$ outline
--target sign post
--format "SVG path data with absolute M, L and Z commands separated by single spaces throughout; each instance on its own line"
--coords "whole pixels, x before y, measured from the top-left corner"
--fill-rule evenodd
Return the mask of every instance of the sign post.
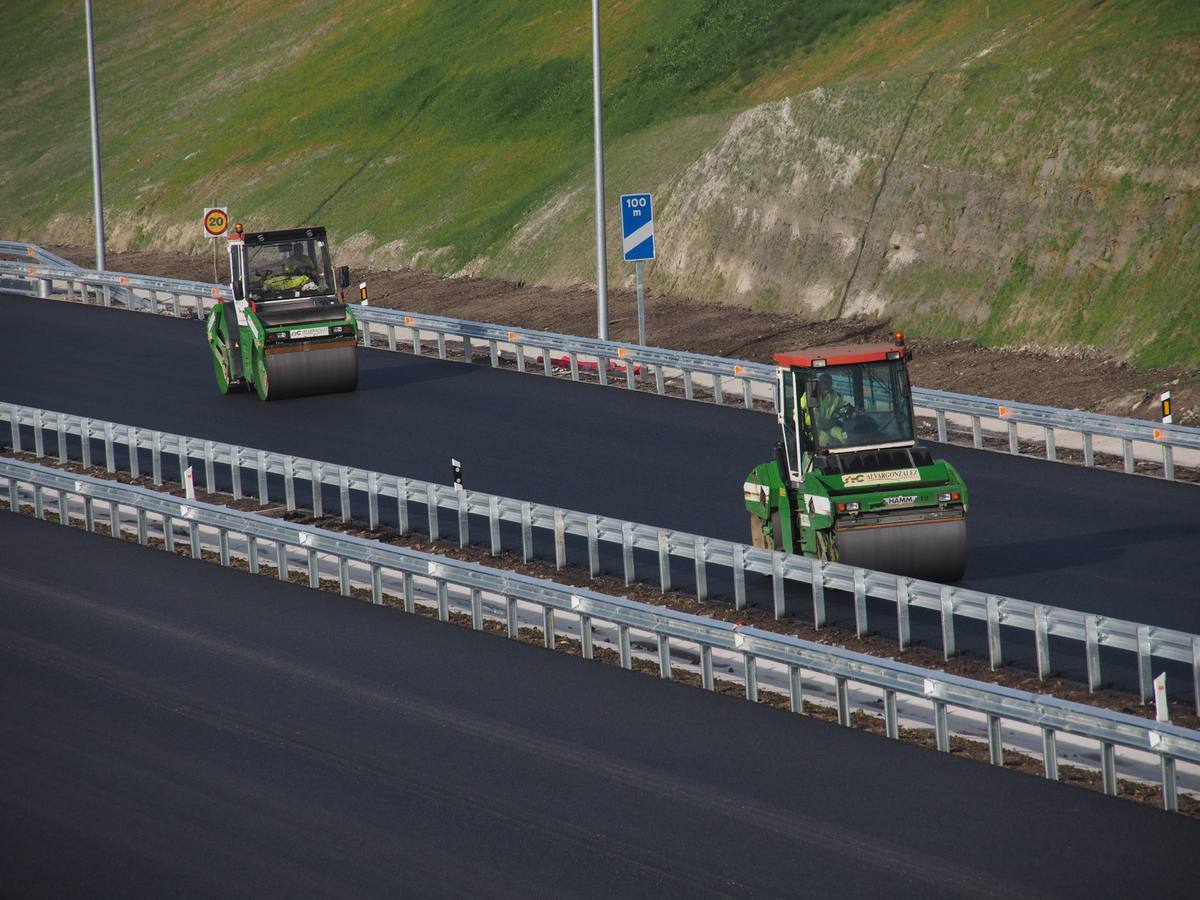
M 643 261 L 655 259 L 655 247 L 652 196 L 648 193 L 621 195 L 622 233 L 622 248 L 625 261 L 635 261 L 635 271 L 637 298 L 638 342 L 645 347 L 646 341 Z
M 227 208 L 214 206 L 205 208 L 202 224 L 205 235 L 210 239 L 214 239 L 213 250 L 214 283 L 219 283 L 219 278 L 217 267 L 217 246 L 215 239 L 225 234 L 229 225 L 229 217 Z

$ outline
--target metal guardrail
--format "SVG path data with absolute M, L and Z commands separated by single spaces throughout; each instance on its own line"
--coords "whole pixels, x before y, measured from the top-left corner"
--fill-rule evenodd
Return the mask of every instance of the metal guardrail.
M 338 514 L 344 522 L 351 519 L 351 492 L 366 497 L 370 529 L 379 527 L 381 499 L 394 503 L 401 532 L 410 531 L 410 503 L 424 508 L 431 538 L 441 537 L 436 508 L 455 512 L 460 547 L 470 543 L 470 517 L 487 518 L 489 547 L 494 556 L 502 550 L 500 523 L 520 525 L 522 558 L 532 559 L 534 529 L 553 535 L 556 566 L 567 564 L 567 535 L 587 540 L 589 574 L 598 575 L 601 543 L 619 547 L 626 585 L 636 580 L 634 550 L 657 554 L 659 584 L 664 593 L 672 589 L 671 565 L 673 557 L 692 561 L 697 599 L 707 600 L 710 569 L 725 568 L 731 573 L 737 610 L 747 606 L 746 574 L 753 573 L 770 578 L 775 618 L 784 616 L 787 582 L 805 585 L 811 597 L 813 622 L 818 629 L 827 624 L 826 591 L 841 591 L 852 596 L 857 635 L 868 633 L 867 597 L 883 600 L 895 606 L 897 636 L 902 650 L 909 644 L 911 610 L 924 609 L 940 615 L 942 648 L 946 660 L 956 654 L 956 618 L 985 622 L 991 668 L 1003 666 L 1002 626 L 1033 633 L 1039 676 L 1044 680 L 1051 671 L 1051 637 L 1082 643 L 1090 689 L 1101 687 L 1100 648 L 1119 649 L 1136 655 L 1140 695 L 1144 703 L 1152 693 L 1152 658 L 1169 659 L 1191 667 L 1194 703 L 1200 715 L 1200 635 L 807 558 L 679 531 L 283 454 L 53 411 L 0 402 L 0 422 L 7 422 L 14 451 L 24 450 L 21 426 L 33 431 L 33 450 L 38 457 L 47 457 L 47 433 L 53 437 L 54 452 L 62 463 L 68 461 L 68 436 L 80 438 L 80 463 L 93 466 L 91 441 L 103 441 L 103 464 L 109 473 L 117 471 L 117 446 L 125 447 L 131 476 L 139 477 L 144 471 L 136 449 L 149 455 L 152 483 L 163 484 L 163 456 L 176 459 L 180 474 L 195 460 L 202 461 L 205 490 L 216 493 L 218 465 L 226 473 L 235 500 L 245 496 L 244 471 L 250 473 L 260 505 L 270 502 L 268 476 L 282 477 L 287 511 L 297 509 L 296 481 L 307 484 L 314 517 L 327 514 L 319 485 L 338 490 Z
M 601 384 L 624 380 L 626 388 L 636 389 L 643 375 L 652 375 L 656 392 L 662 394 L 679 382 L 686 399 L 708 398 L 723 406 L 727 397 L 740 395 L 741 406 L 777 408 L 774 366 L 753 362 L 380 308 L 357 306 L 365 344 L 377 335 L 391 350 L 409 346 L 417 354 L 423 353 L 423 334 L 434 335 L 439 357 L 447 358 L 446 338 L 460 341 L 463 359 L 474 361 L 476 343 L 486 348 L 492 367 L 514 358 L 520 372 L 539 365 L 547 375 L 555 368 L 568 369 L 577 381 L 583 370 L 594 370 Z M 1041 441 L 1048 460 L 1060 461 L 1060 443 L 1079 447 L 1085 467 L 1095 466 L 1097 452 L 1120 456 L 1127 474 L 1138 474 L 1137 459 L 1153 460 L 1167 480 L 1175 480 L 1176 452 L 1188 453 L 1188 466 L 1200 464 L 1200 429 L 919 388 L 913 388 L 914 405 L 935 417 L 939 441 L 949 441 L 951 422 L 960 418 L 969 426 L 973 447 L 986 450 L 985 432 L 1007 433 L 1009 453 L 1021 454 L 1021 439 Z M 25 280 L 37 296 L 50 296 L 61 282 L 69 299 L 94 297 L 111 306 L 113 289 L 126 291 L 149 312 L 202 318 L 214 302 L 232 297 L 228 286 L 125 273 L 101 273 L 69 266 L 0 261 L 0 277 Z M 34 257 L 39 247 L 9 243 L 11 247 L 31 249 Z M 407 341 L 397 331 L 407 332 Z
M 201 528 L 216 532 L 220 564 L 231 564 L 231 534 L 243 536 L 249 570 L 259 572 L 259 541 L 273 546 L 279 578 L 288 578 L 288 548 L 297 548 L 306 555 L 309 585 L 320 587 L 319 556 L 336 559 L 340 593 L 351 594 L 351 563 L 368 568 L 372 602 L 381 603 L 384 570 L 402 575 L 407 610 L 414 577 L 435 581 L 440 619 L 449 619 L 447 587 L 451 585 L 471 591 L 472 626 L 483 629 L 483 591 L 503 598 L 509 637 L 517 635 L 516 602 L 541 607 L 545 646 L 555 647 L 555 615 L 578 618 L 584 657 L 592 657 L 592 620 L 610 623 L 618 628 L 621 666 L 631 667 L 630 630 L 650 634 L 658 641 L 661 675 L 669 679 L 671 641 L 699 646 L 703 687 L 713 689 L 712 654 L 715 649 L 743 657 L 747 699 L 758 700 L 756 665 L 764 660 L 788 668 L 792 710 L 802 710 L 802 674 L 818 673 L 836 681 L 838 721 L 850 726 L 849 684 L 855 683 L 883 691 L 886 735 L 898 738 L 897 695 L 921 698 L 933 704 L 937 748 L 949 752 L 948 707 L 960 707 L 986 716 L 992 764 L 1002 764 L 1001 721 L 1018 722 L 1042 731 L 1045 776 L 1057 779 L 1056 735 L 1066 733 L 1099 742 L 1105 792 L 1116 794 L 1116 751 L 1118 747 L 1150 753 L 1159 757 L 1164 808 L 1177 810 L 1176 760 L 1200 764 L 1200 732 L 1046 696 L 988 684 L 747 627 L 735 625 L 466 562 L 180 498 L 116 482 L 79 476 L 9 459 L 0 459 L 0 479 L 6 480 L 9 509 L 20 509 L 22 483 L 32 491 L 35 516 L 44 518 L 49 490 L 61 524 L 69 523 L 68 497 L 82 498 L 85 528 L 96 529 L 96 502 L 107 507 L 109 530 L 116 537 L 123 533 L 120 507 L 135 509 L 138 541 L 146 544 L 149 516 L 159 517 L 169 544 L 175 544 L 175 524 L 185 524 L 193 557 L 202 556 Z

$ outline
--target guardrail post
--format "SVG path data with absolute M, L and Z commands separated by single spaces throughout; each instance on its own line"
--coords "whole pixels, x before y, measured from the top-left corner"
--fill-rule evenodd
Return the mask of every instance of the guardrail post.
M 625 363 L 626 388 L 633 391 L 636 387 L 635 380 L 635 366 L 632 360 L 627 357 Z
M 1050 461 L 1057 461 L 1056 443 L 1054 429 L 1050 426 L 1045 426 L 1045 437 L 1046 459 Z
M 944 701 L 934 700 L 935 724 L 935 737 L 937 750 L 947 754 L 950 750 L 947 705 Z
M 543 633 L 543 644 L 546 649 L 552 650 L 556 648 L 556 635 L 555 612 L 554 608 L 549 606 L 544 606 L 542 610 L 543 625 L 542 629 Z
M 266 452 L 260 449 L 255 452 L 255 463 L 257 479 L 257 497 L 260 508 L 268 505 L 268 488 L 267 473 Z
M 115 461 L 113 424 L 107 421 L 104 426 L 104 441 L 106 465 L 106 471 L 111 474 L 116 472 Z M 38 448 L 38 456 L 43 455 L 39 446 Z M 35 438 L 39 435 L 39 431 L 35 431 Z M 35 426 L 37 425 L 35 416 Z
M 502 547 L 500 530 L 499 507 L 499 500 L 495 495 L 489 496 L 488 507 L 489 523 L 490 555 L 495 556 L 501 555 Z
M 670 559 L 670 549 L 668 532 L 660 528 L 657 533 L 658 543 L 658 556 L 661 592 L 666 593 L 671 590 Z
M 740 544 L 733 544 L 733 576 L 735 600 L 735 610 L 744 610 L 747 606 L 747 602 L 745 578 L 744 545 Z
M 608 385 L 608 375 L 609 365 L 611 361 L 607 356 L 597 356 L 597 370 L 600 383 L 603 387 Z
M 377 530 L 379 526 L 379 508 L 378 475 L 374 470 L 368 473 L 368 526 L 371 531 Z
M 8 412 L 8 417 L 10 429 L 11 446 L 15 453 L 23 453 L 20 430 L 20 418 L 19 411 L 20 407 L 13 405 L 6 405 Z
M 287 547 L 286 542 L 279 540 L 275 542 L 276 567 L 278 580 L 285 582 L 289 581 L 289 576 L 287 554 Z
M 67 279 L 65 283 L 66 284 L 67 298 L 69 302 L 75 302 L 75 282 L 71 279 Z
M 691 371 L 686 368 L 682 370 L 682 377 L 684 386 L 685 398 L 689 400 L 694 400 L 694 389 Z
M 835 677 L 836 687 L 837 719 L 839 724 L 847 727 L 851 727 L 851 717 L 849 701 L 848 684 L 848 678 L 839 675 Z
M 295 457 L 288 455 L 284 459 L 285 502 L 287 511 L 292 513 L 296 510 L 295 487 Z
M 321 464 L 313 459 L 310 464 L 310 478 L 313 517 L 317 519 L 324 517 L 323 502 L 323 473 Z
M 137 538 L 139 546 L 146 546 L 148 536 L 147 519 L 147 514 L 145 509 L 139 507 L 136 511 L 137 527 Z M 62 495 L 60 491 L 60 519 L 65 524 L 67 524 L 66 520 L 61 514 L 63 512 L 62 505 Z M 222 564 L 228 566 L 228 561 Z
M 499 354 L 497 341 L 493 339 L 488 340 L 489 348 L 489 358 L 491 367 L 495 368 L 499 367 Z
M 670 639 L 668 635 L 658 633 L 657 637 L 659 661 L 660 673 L 660 677 L 665 680 L 670 680 L 672 676 L 671 670 L 670 651 Z
M 1160 758 L 1161 762 L 1161 780 L 1164 811 L 1178 812 L 1178 799 L 1176 773 L 1175 759 L 1163 753 Z
M 741 379 L 743 398 L 743 404 L 745 409 L 753 409 L 752 385 L 748 378 Z
M 86 417 L 81 417 L 80 421 L 81 439 L 81 459 L 82 465 L 86 468 L 92 467 L 91 441 L 92 427 L 90 418 Z M 16 449 L 20 450 L 19 445 Z
M 1014 455 L 1019 455 L 1019 444 L 1017 430 L 1017 423 L 1011 420 L 1007 422 L 1008 430 L 1009 452 Z
M 395 326 L 393 323 L 389 323 L 386 327 L 387 346 L 389 351 L 397 351 L 396 332 Z
M 1134 462 L 1133 455 L 1132 440 L 1128 438 L 1122 439 L 1123 449 L 1123 454 L 1124 470 L 1126 474 L 1134 474 Z
M 714 679 L 712 661 L 712 650 L 711 646 L 701 643 L 700 648 L 702 689 L 710 691 L 714 690 Z
M 94 500 L 89 495 L 83 498 L 85 514 L 85 529 L 89 532 L 95 532 Z M 17 510 L 16 500 L 17 494 L 17 489 L 15 479 L 10 482 L 10 507 L 13 511 Z M 167 550 L 173 553 L 173 547 L 171 542 L 169 529 L 167 532 Z M 165 522 L 169 525 L 169 517 L 164 517 Z
M 1102 683 L 1099 652 L 1101 616 L 1089 615 L 1085 617 L 1085 637 L 1087 673 L 1089 692 L 1093 693 L 1100 687 Z
M 718 373 L 713 373 L 712 380 L 713 402 L 718 405 L 724 405 L 723 392 L 723 387 L 721 377 Z
M 462 340 L 463 358 L 465 363 L 473 363 L 473 358 L 474 354 L 472 341 L 470 337 L 466 335 L 462 335 Z
M 229 447 L 230 461 L 230 467 L 231 483 L 234 499 L 239 500 L 243 499 L 241 466 L 242 448 L 236 444 Z
M 994 766 L 1004 766 L 1001 724 L 1000 716 L 991 714 L 987 714 L 987 729 L 990 764 Z
M 339 592 L 341 596 L 350 596 L 351 589 L 349 559 L 346 557 L 339 557 Z
M 442 360 L 446 360 L 447 358 L 446 341 L 444 332 L 437 332 L 436 336 L 438 357 Z
M 223 567 L 228 567 L 230 563 L 229 534 L 227 528 L 218 528 L 219 563 Z
M 470 541 L 469 528 L 469 494 L 466 490 L 456 492 L 456 496 L 458 520 L 459 544 L 461 549 L 467 547 Z
M 937 432 L 937 441 L 941 443 L 948 443 L 948 433 L 946 415 L 946 411 L 938 408 L 935 412 Z
M 409 480 L 405 478 L 397 478 L 396 484 L 398 528 L 401 535 L 408 535 L 410 531 L 409 510 Z
M 772 578 L 773 614 L 776 620 L 783 618 L 785 614 L 785 582 L 783 566 L 784 560 L 784 554 L 780 551 L 772 551 Z
M 592 626 L 591 617 L 585 614 L 579 615 L 579 624 L 581 643 L 581 652 L 582 658 L 590 660 L 594 658 Z
M 1058 769 L 1056 745 L 1056 733 L 1053 728 L 1043 726 L 1042 733 L 1044 775 L 1049 780 L 1058 781 Z
M 1118 787 L 1115 765 L 1115 744 L 1103 740 L 1101 744 L 1101 768 L 1103 792 L 1109 796 L 1117 796 Z
M 578 357 L 576 351 L 571 350 L 568 355 L 570 372 L 573 381 L 579 381 L 580 374 L 579 372 Z
M 814 626 L 817 630 L 825 626 L 826 620 L 826 611 L 824 590 L 825 588 L 824 581 L 823 562 L 814 557 L 810 562 L 811 568 L 811 585 L 813 606 Z
M 449 621 L 448 595 L 448 586 L 446 580 L 442 578 L 435 578 L 436 589 L 437 615 L 439 621 L 445 622 Z
M 587 538 L 589 569 L 589 574 L 592 579 L 596 578 L 599 573 L 598 532 L 598 516 L 594 515 L 589 515 L 587 521 Z
M 631 667 L 631 650 L 629 625 L 618 624 L 619 659 L 621 668 L 629 670 Z
M 976 415 L 971 415 L 972 427 L 972 438 L 974 449 L 982 449 L 983 445 L 982 432 L 980 416 Z
M 45 412 L 39 408 L 32 411 L 32 420 L 34 435 L 34 440 L 35 454 L 39 459 L 46 457 L 42 418 Z
M 524 351 L 523 345 L 515 342 L 513 345 L 516 358 L 518 372 L 524 374 L 526 371 L 526 357 Z
M 758 694 L 756 657 L 752 654 L 747 652 L 743 652 L 745 679 L 745 686 L 746 698 L 749 702 L 758 703 Z
M 432 483 L 427 483 L 425 503 L 427 511 L 428 534 L 431 541 L 437 541 L 440 537 L 440 531 L 438 517 L 438 503 L 436 493 L 436 486 Z
M 248 569 L 250 573 L 255 575 L 259 574 L 258 544 L 257 539 L 254 535 L 248 533 L 245 535 L 247 546 L 247 559 Z
M 549 353 L 550 352 L 548 348 L 541 348 L 542 352 L 543 374 L 546 376 L 552 376 L 552 362 Z
M 956 654 L 956 640 L 954 618 L 954 610 L 953 589 L 947 585 L 943 585 L 940 590 L 940 597 L 942 636 L 944 659 L 948 661 Z
M 409 614 L 415 614 L 415 593 L 414 578 L 412 574 L 406 572 L 402 574 L 402 601 L 404 611 Z
M 1090 432 L 1081 432 L 1083 448 L 1084 462 L 1085 467 L 1089 468 L 1094 467 L 1094 457 L 1092 435 Z
M 1048 620 L 1049 610 L 1044 606 L 1035 606 L 1034 611 L 1034 617 L 1035 645 L 1039 680 L 1045 681 L 1049 674 L 1050 670 L 1049 641 L 1048 632 Z
M 992 671 L 1004 665 L 1000 626 L 1002 617 L 1000 607 L 1002 599 L 994 595 L 990 595 L 987 599 L 986 618 L 990 666 Z
M 665 394 L 665 383 L 662 366 L 661 364 L 655 364 L 654 368 L 656 393 L 659 395 Z
M 383 601 L 382 580 L 382 568 L 377 564 L 371 563 L 371 602 L 376 605 L 381 605 Z
M 703 602 L 707 601 L 708 597 L 707 572 L 707 539 L 696 535 L 694 543 L 696 594 L 698 601 Z
M 506 617 L 506 634 L 509 639 L 516 639 L 519 635 L 519 630 L 517 602 L 512 596 L 505 595 Z
M 422 354 L 422 343 L 420 333 L 420 329 L 413 325 L 410 330 L 410 335 L 413 349 L 412 351 L 414 355 L 421 356 Z
M 1200 636 L 1193 636 L 1191 640 L 1192 662 L 1193 691 L 1196 711 L 1198 716 L 1200 716 Z
M 340 519 L 344 523 L 348 523 L 351 518 L 351 508 L 349 486 L 349 472 L 347 466 L 340 466 L 338 471 L 339 485 Z
M 635 569 L 633 547 L 632 522 L 622 522 L 622 553 L 624 576 L 624 581 L 626 586 L 632 585 L 635 579 Z
M 205 490 L 210 494 L 215 493 L 214 451 L 213 441 L 209 440 L 204 440 L 204 447 Z
M 796 713 L 803 713 L 803 694 L 802 673 L 801 668 L 793 664 L 789 664 L 788 668 L 789 680 L 789 707 L 791 712 Z
M 191 558 L 196 559 L 202 559 L 202 551 L 199 525 L 194 521 L 189 521 L 189 530 Z M 120 534 L 120 519 L 116 504 L 110 504 L 110 510 L 114 515 L 114 532 L 118 537 Z
M 34 514 L 36 519 L 40 521 L 44 518 L 44 508 L 43 489 L 41 485 L 33 482 L 31 485 L 34 503 Z
M 899 733 L 897 707 L 897 699 L 895 690 L 885 689 L 884 694 L 885 728 L 886 737 L 895 740 L 899 740 Z
M 1173 458 L 1173 450 L 1170 444 L 1162 444 L 1162 450 L 1163 466 L 1165 479 L 1171 481 L 1175 481 L 1175 474 Z
M 472 629 L 480 632 L 483 628 L 482 592 L 479 588 L 471 588 L 471 603 Z
M 866 598 L 865 571 L 856 567 L 853 572 L 853 584 L 854 606 L 856 629 L 856 636 L 861 638 L 867 633 L 868 627 L 867 619 Z
M 126 426 L 126 441 L 128 453 L 129 467 L 130 476 L 134 479 L 140 478 L 140 463 L 138 449 L 138 445 L 139 429 L 133 426 Z
M 1138 659 L 1139 693 L 1140 699 L 1143 704 L 1147 703 L 1152 693 L 1152 674 L 1151 669 L 1152 661 L 1149 626 L 1142 625 L 1137 627 L 1137 653 Z
M 67 430 L 65 413 L 58 413 L 56 417 L 56 445 L 58 453 L 58 459 L 60 463 L 66 463 L 68 458 L 67 453 Z
M 556 571 L 560 571 L 566 564 L 565 527 L 565 512 L 561 509 L 555 509 L 554 514 L 554 529 L 555 559 Z
M 106 283 L 102 288 L 103 300 L 103 305 L 106 307 L 112 307 L 111 287 Z
M 307 561 L 308 583 L 311 588 L 319 588 L 320 584 L 318 561 L 318 555 L 315 549 L 309 548 L 307 551 Z
M 532 540 L 532 515 L 531 504 L 528 502 L 522 502 L 521 507 L 521 520 L 523 561 L 527 563 L 531 560 L 533 555 Z
M 163 483 L 162 468 L 162 435 L 160 431 L 154 430 L 151 436 L 151 459 L 152 481 L 155 486 L 161 486 Z M 84 430 L 81 422 L 81 439 L 86 446 L 87 439 L 83 432 Z
M 896 584 L 896 596 L 897 630 L 899 650 L 904 651 L 908 646 L 911 639 L 910 610 L 913 579 L 908 577 L 897 577 Z

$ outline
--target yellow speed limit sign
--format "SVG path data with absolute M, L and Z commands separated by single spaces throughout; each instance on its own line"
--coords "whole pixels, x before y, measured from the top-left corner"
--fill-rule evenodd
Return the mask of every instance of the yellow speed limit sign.
M 218 238 L 227 231 L 229 223 L 228 211 L 224 208 L 214 207 L 205 209 L 203 220 L 203 227 L 207 236 L 211 238 Z

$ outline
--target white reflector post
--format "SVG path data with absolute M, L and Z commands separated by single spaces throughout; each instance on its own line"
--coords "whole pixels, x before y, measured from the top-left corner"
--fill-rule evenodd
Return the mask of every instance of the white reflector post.
M 1156 711 L 1156 721 L 1162 723 L 1167 723 L 1170 721 L 1166 688 L 1166 676 L 1165 672 L 1154 679 L 1153 683 Z
M 1162 393 L 1160 397 L 1162 413 L 1162 424 L 1172 424 L 1171 395 L 1170 390 Z
M 196 499 L 194 483 L 193 467 L 190 466 L 185 469 L 184 476 L 185 494 L 187 499 L 192 500 Z

